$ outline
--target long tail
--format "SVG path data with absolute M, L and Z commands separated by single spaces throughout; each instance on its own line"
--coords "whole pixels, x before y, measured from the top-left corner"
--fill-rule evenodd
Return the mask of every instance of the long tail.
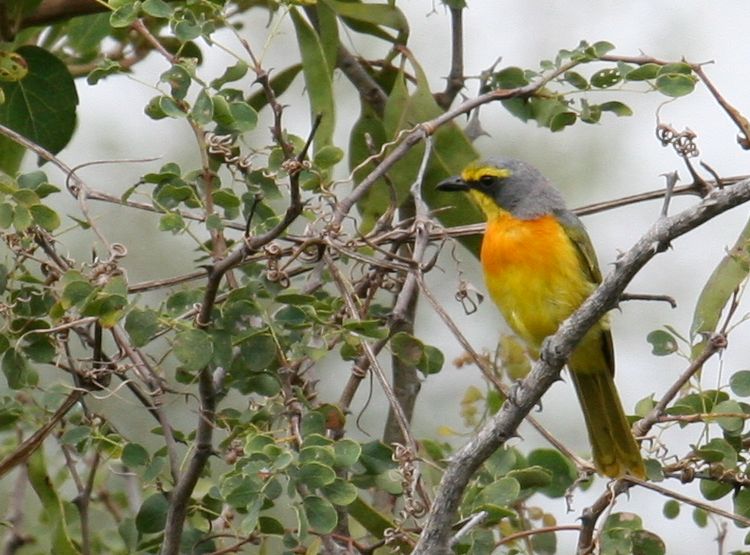
M 642 479 L 645 478 L 645 469 L 638 445 L 633 436 L 616 389 L 612 374 L 604 368 L 594 371 L 571 368 L 572 380 L 578 395 L 587 426 L 595 464 L 598 470 L 605 475 L 614 478 L 629 474 Z

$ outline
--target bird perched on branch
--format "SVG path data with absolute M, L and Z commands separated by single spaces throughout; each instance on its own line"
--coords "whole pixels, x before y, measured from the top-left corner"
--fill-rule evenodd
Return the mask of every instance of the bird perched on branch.
M 601 274 L 591 241 L 581 221 L 566 207 L 561 195 L 538 170 L 521 161 L 501 158 L 494 158 L 467 166 L 460 175 L 441 182 L 437 188 L 443 191 L 466 191 L 486 215 L 487 225 L 481 248 L 481 258 L 486 285 L 490 295 L 511 328 L 526 344 L 536 357 L 544 339 L 556 332 L 560 324 L 578 308 L 601 280 Z M 614 383 L 614 352 L 608 321 L 604 318 L 590 329 L 570 356 L 568 366 L 584 415 L 596 467 L 600 473 L 614 478 L 629 474 L 642 479 L 646 474 L 638 446 L 632 434 Z

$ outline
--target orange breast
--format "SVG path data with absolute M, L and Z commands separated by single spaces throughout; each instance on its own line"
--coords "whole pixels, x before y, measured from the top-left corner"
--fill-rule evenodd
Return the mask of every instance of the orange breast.
M 482 244 L 481 257 L 487 287 L 491 296 L 514 331 L 533 348 L 538 348 L 544 338 L 556 331 L 559 324 L 577 308 L 594 287 L 584 271 L 577 249 L 554 216 L 550 215 L 531 220 L 520 220 L 507 213 L 503 213 L 488 221 L 487 229 Z

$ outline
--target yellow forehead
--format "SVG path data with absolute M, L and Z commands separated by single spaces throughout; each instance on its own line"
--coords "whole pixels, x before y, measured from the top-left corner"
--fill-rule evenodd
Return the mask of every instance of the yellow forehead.
M 483 165 L 479 163 L 475 163 L 468 166 L 462 171 L 461 176 L 462 179 L 467 182 L 478 181 L 481 177 L 490 176 L 501 178 L 508 178 L 511 174 L 510 170 L 489 165 Z

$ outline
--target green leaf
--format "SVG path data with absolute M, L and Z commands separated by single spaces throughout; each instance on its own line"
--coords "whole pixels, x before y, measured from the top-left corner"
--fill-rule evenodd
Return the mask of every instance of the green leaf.
M 224 85 L 228 83 L 237 81 L 243 78 L 247 73 L 249 68 L 247 64 L 240 60 L 233 65 L 226 68 L 223 74 L 219 77 L 210 82 L 210 86 L 215 89 L 219 89 Z
M 210 361 L 213 355 L 213 345 L 210 335 L 203 330 L 195 329 L 190 329 L 178 333 L 175 338 L 174 343 L 174 353 L 177 358 L 188 371 L 198 371 L 205 367 Z
M 200 125 L 207 125 L 213 118 L 213 104 L 211 98 L 205 89 L 201 89 L 189 113 L 190 118 Z
M 598 105 L 601 111 L 611 112 L 612 113 L 619 117 L 625 117 L 633 115 L 633 111 L 625 104 L 621 102 L 617 101 L 609 101 Z
M 337 62 L 340 45 L 339 32 L 339 19 L 330 4 L 323 1 L 316 2 L 315 15 L 315 28 L 318 35 L 327 64 L 332 73 L 335 70 Z
M 407 365 L 412 366 L 416 366 L 420 361 L 424 355 L 424 345 L 419 339 L 405 332 L 399 332 L 390 338 L 390 344 L 393 355 Z
M 557 553 L 557 535 L 553 532 L 543 532 L 535 534 L 531 537 L 531 543 L 534 554 L 543 555 L 553 555 Z M 494 541 L 490 545 L 494 546 Z
M 738 455 L 736 450 L 728 441 L 723 438 L 713 438 L 705 444 L 696 449 L 696 453 L 705 460 L 710 463 L 721 463 L 725 468 L 729 469 L 736 468 L 738 461 Z
M 636 68 L 624 75 L 624 79 L 631 81 L 638 81 L 651 80 L 656 78 L 661 67 L 660 65 L 652 63 L 647 63 Z
M 65 309 L 81 304 L 89 298 L 94 293 L 95 289 L 86 279 L 81 276 L 80 279 L 72 280 L 65 284 L 61 298 L 61 304 Z
M 306 435 L 304 442 L 304 447 L 300 450 L 299 457 L 300 463 L 304 463 L 317 462 L 329 467 L 334 463 L 335 458 L 333 450 L 329 443 L 331 441 L 319 434 L 313 433 Z
M 643 524 L 640 516 L 636 514 L 627 512 L 620 512 L 616 513 L 613 513 L 608 516 L 604 524 L 604 530 L 619 529 L 624 529 L 632 531 L 642 530 Z
M 137 307 L 128 313 L 125 322 L 125 328 L 129 335 L 134 346 L 141 347 L 147 344 L 159 329 L 159 314 L 150 309 L 141 309 Z
M 616 68 L 605 68 L 593 74 L 590 81 L 592 86 L 599 88 L 609 88 L 616 85 L 622 81 L 622 77 Z
M 678 351 L 678 343 L 672 334 L 664 330 L 654 330 L 647 335 L 646 339 L 652 346 L 652 353 L 656 356 L 666 356 L 674 353 Z
M 524 70 L 519 67 L 512 66 L 505 68 L 492 75 L 492 79 L 493 83 L 496 88 L 505 89 L 512 89 L 522 87 L 528 85 L 529 81 Z
M 716 420 L 720 427 L 726 432 L 732 434 L 738 434 L 742 432 L 745 422 L 745 418 L 734 416 L 727 416 L 725 417 L 718 417 Z M 742 408 L 738 402 L 733 400 L 727 400 L 714 405 L 713 412 L 717 414 L 727 413 L 732 414 L 743 414 Z
M 131 516 L 123 519 L 118 525 L 118 533 L 120 537 L 125 545 L 127 552 L 136 553 L 138 546 L 138 531 L 135 524 L 135 521 Z
M 300 481 L 308 487 L 313 489 L 325 486 L 333 483 L 336 478 L 336 475 L 332 468 L 319 462 L 310 462 L 303 464 L 300 468 Z
M 692 75 L 692 70 L 688 64 L 681 63 L 663 65 L 659 70 L 655 82 L 655 86 L 661 93 L 671 97 L 679 97 L 689 94 L 694 90 L 697 78 Z
M 734 488 L 731 484 L 718 482 L 711 480 L 700 480 L 699 488 L 701 493 L 705 499 L 712 501 L 720 499 L 732 492 Z
M 109 59 L 105 59 L 100 61 L 96 67 L 87 75 L 87 83 L 90 85 L 94 85 L 106 77 L 124 71 L 122 66 L 116 61 Z
M 417 368 L 425 375 L 437 374 L 442 368 L 444 364 L 444 356 L 442 352 L 434 346 L 428 345 L 423 345 L 423 352 L 417 364 Z
M 399 44 L 405 44 L 407 40 L 409 31 L 408 20 L 400 10 L 390 3 L 371 3 L 349 2 L 338 0 L 324 0 L 326 4 L 332 7 L 336 14 L 340 16 L 348 26 L 357 31 L 369 34 Z M 395 37 L 379 31 L 372 26 L 382 26 L 396 30 L 399 34 Z
M 529 453 L 527 460 L 528 465 L 540 467 L 548 471 L 552 479 L 551 483 L 540 491 L 549 497 L 556 498 L 564 496 L 569 488 L 577 478 L 577 473 L 574 465 L 560 453 L 553 449 L 537 449 Z
M 744 488 L 734 497 L 734 512 L 746 518 L 750 518 L 750 489 Z M 738 527 L 741 524 L 737 523 Z
M 60 441 L 62 444 L 72 446 L 77 444 L 87 439 L 91 436 L 91 428 L 87 426 L 76 426 L 69 429 L 61 436 Z
M 135 520 L 136 527 L 141 534 L 149 534 L 161 532 L 164 528 L 169 507 L 169 503 L 165 495 L 161 493 L 155 493 L 144 500 L 139 510 Z
M 476 502 L 480 504 L 491 504 L 501 506 L 511 506 L 519 497 L 521 488 L 519 482 L 512 478 L 504 477 L 495 481 L 482 489 L 478 497 Z
M 730 387 L 735 394 L 741 397 L 750 397 L 750 370 L 742 370 L 736 372 L 731 376 L 729 381 Z
M 145 0 L 142 5 L 143 12 L 155 18 L 169 18 L 173 12 L 173 8 L 168 3 L 163 0 Z
M 184 100 L 186 96 L 192 81 L 191 75 L 186 68 L 179 64 L 174 64 L 160 76 L 160 81 L 169 85 L 172 98 L 176 100 Z M 176 108 L 181 114 L 184 113 L 178 108 Z
M 299 293 L 293 290 L 288 289 L 276 296 L 276 303 L 297 306 L 301 306 L 313 304 L 316 299 L 313 295 Z
M 361 446 L 355 441 L 345 438 L 344 438 L 334 443 L 335 461 L 335 465 L 340 468 L 348 468 L 355 464 L 359 458 L 362 451 Z
M 323 169 L 329 168 L 333 166 L 343 159 L 344 154 L 341 149 L 332 145 L 327 145 L 317 151 L 313 159 L 313 164 Z
M 605 41 L 596 41 L 591 47 L 597 57 L 601 57 L 611 51 L 615 49 L 615 45 L 609 42 Z
M 14 215 L 14 209 L 12 204 L 6 203 L 0 203 L 0 228 L 4 229 L 8 229 L 13 223 Z
M 229 108 L 232 119 L 232 129 L 240 133 L 251 131 L 257 126 L 257 113 L 250 105 L 243 101 L 234 101 L 229 104 Z
M 680 510 L 680 503 L 674 499 L 670 499 L 665 502 L 663 509 L 663 515 L 668 519 L 672 519 L 676 518 L 679 514 Z
M 507 473 L 507 477 L 512 478 L 518 481 L 522 489 L 539 488 L 543 488 L 549 486 L 552 481 L 552 474 L 549 470 L 539 466 L 529 466 L 527 467 L 513 470 Z
M 383 538 L 386 530 L 393 527 L 394 523 L 385 515 L 378 511 L 359 497 L 347 507 L 347 511 L 351 517 L 359 523 L 366 530 L 376 538 Z
M 696 507 L 692 513 L 693 520 L 699 528 L 705 528 L 708 524 L 708 514 L 703 508 Z M 735 512 L 739 512 L 736 510 L 735 508 Z M 742 491 L 747 491 L 746 489 Z
M 588 80 L 579 73 L 572 71 L 566 71 L 563 77 L 563 79 L 577 89 L 582 90 L 586 90 L 590 88 Z
M 312 529 L 321 534 L 327 534 L 333 531 L 338 521 L 336 510 L 328 500 L 315 496 L 308 496 L 303 499 L 303 507 L 305 515 Z
M 314 143 L 316 151 L 324 146 L 332 144 L 333 134 L 335 126 L 335 107 L 332 83 L 332 69 L 328 64 L 319 38 L 313 29 L 299 13 L 297 9 L 291 8 L 290 13 L 296 32 L 302 63 L 303 73 L 310 103 L 311 119 L 315 119 L 319 115 L 323 116 L 315 134 Z
M 250 336 L 242 341 L 239 346 L 243 364 L 252 372 L 259 372 L 268 369 L 277 359 L 277 346 L 275 341 L 271 335 L 266 332 L 259 332 Z
M 694 310 L 691 328 L 691 340 L 701 337 L 701 341 L 694 345 L 691 355 L 693 360 L 701 354 L 705 348 L 708 334 L 712 333 L 716 330 L 724 308 L 731 298 L 734 292 L 746 279 L 750 270 L 750 221 L 749 219 L 734 245 L 718 264 L 704 286 L 699 296 Z
M 44 229 L 51 232 L 58 228 L 62 224 L 59 215 L 52 209 L 42 204 L 37 204 L 30 206 L 29 210 L 34 223 Z
M 38 375 L 34 369 L 28 364 L 24 355 L 14 349 L 10 349 L 5 352 L 2 361 L 2 370 L 7 382 L 9 388 L 13 390 L 23 389 L 35 386 L 38 382 Z
M 283 536 L 285 533 L 285 529 L 283 525 L 276 519 L 271 517 L 265 516 L 260 516 L 258 520 L 259 529 L 262 534 L 270 535 Z
M 688 63 L 682 62 L 675 63 L 665 64 L 659 68 L 658 75 L 678 74 L 687 75 L 692 75 L 692 69 Z
M 110 16 L 109 21 L 111 26 L 115 28 L 123 28 L 128 27 L 134 23 L 138 16 L 138 10 L 140 2 L 128 2 L 115 9 Z
M 159 223 L 159 231 L 169 231 L 175 234 L 182 232 L 187 227 L 183 218 L 178 212 L 170 212 L 161 216 Z
M 550 130 L 554 132 L 561 131 L 566 127 L 574 124 L 577 119 L 577 115 L 573 112 L 562 112 L 555 115 L 550 119 L 549 126 Z
M 662 539 L 650 531 L 644 530 L 637 530 L 631 534 L 630 538 L 633 546 L 633 553 L 639 555 L 664 555 L 666 552 L 666 548 Z
M 121 460 L 123 464 L 129 467 L 136 467 L 149 465 L 150 459 L 149 455 L 145 448 L 139 444 L 131 443 L 127 443 L 123 449 L 121 456 Z
M 55 484 L 47 471 L 47 466 L 44 457 L 44 449 L 36 449 L 27 460 L 28 479 L 41 503 L 43 510 L 43 518 L 47 525 L 46 532 L 54 549 L 55 555 L 80 555 L 80 552 L 72 541 L 68 530 L 67 515 L 60 497 L 57 492 Z
M 43 48 L 32 46 L 22 46 L 15 52 L 23 57 L 28 66 L 28 73 L 22 80 L 14 82 L 0 82 L 6 101 L 0 107 L 0 122 L 53 153 L 58 153 L 69 141 L 76 126 L 76 109 L 78 98 L 72 76 L 63 62 Z
M 395 468 L 396 464 L 392 459 L 393 455 L 392 449 L 379 441 L 372 441 L 361 446 L 362 450 L 359 461 L 364 467 L 368 474 L 381 474 Z
M 381 339 L 387 337 L 388 333 L 388 329 L 383 324 L 380 320 L 376 320 L 349 320 L 343 322 L 342 327 L 348 331 L 365 337 L 376 339 Z
M 212 193 L 212 199 L 216 205 L 225 209 L 235 209 L 240 207 L 241 201 L 233 191 L 228 189 L 218 189 Z
M 340 478 L 336 478 L 333 482 L 322 488 L 322 492 L 329 501 L 336 505 L 343 506 L 351 504 L 357 497 L 357 488 L 349 482 Z

